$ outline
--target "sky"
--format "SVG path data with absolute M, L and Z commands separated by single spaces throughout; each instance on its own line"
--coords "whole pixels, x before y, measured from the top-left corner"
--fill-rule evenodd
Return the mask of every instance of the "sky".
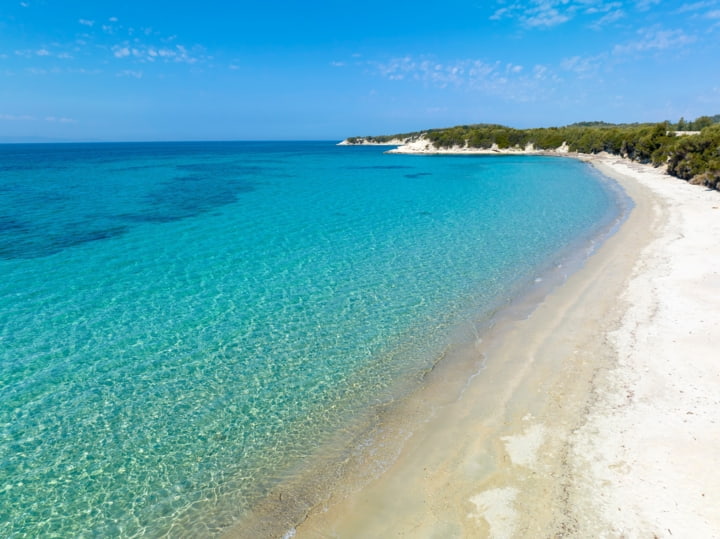
M 248 1 L 122 0 L 0 0 L 0 142 L 32 141 L 281 140 L 340 140 L 349 136 L 389 134 L 472 123 L 498 123 L 518 128 L 557 126 L 580 121 L 637 122 L 673 121 L 720 113 L 720 0 L 478 0 Z

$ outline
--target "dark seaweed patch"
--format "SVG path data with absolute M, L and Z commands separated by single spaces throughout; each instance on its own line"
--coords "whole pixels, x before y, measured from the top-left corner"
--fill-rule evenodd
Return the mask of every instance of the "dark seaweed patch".
M 410 169 L 415 168 L 411 166 L 397 165 L 378 165 L 376 166 L 351 166 L 346 169 L 353 170 L 391 170 Z
M 140 171 L 143 170 L 163 168 L 165 167 L 162 165 L 155 164 L 151 165 L 139 165 L 113 168 L 112 171 L 115 172 Z
M 122 235 L 139 223 L 167 223 L 196 216 L 225 205 L 234 203 L 240 194 L 253 191 L 255 187 L 249 182 L 238 179 L 225 180 L 219 177 L 190 174 L 176 177 L 160 185 L 145 197 L 137 210 L 114 215 L 105 215 L 105 222 L 109 219 L 119 224 L 115 226 L 97 227 L 97 216 L 65 224 L 55 221 L 52 232 L 38 226 L 31 227 L 10 217 L 0 218 L 0 258 L 11 259 L 27 259 L 48 256 L 82 244 L 114 238 Z M 42 193 L 44 202 L 62 200 L 66 195 Z
M 64 236 L 55 240 L 55 245 L 64 248 L 80 245 L 86 243 L 108 239 L 119 236 L 127 232 L 128 227 L 124 226 L 106 227 L 105 228 L 84 230 L 86 229 L 72 229 Z
M 404 177 L 411 179 L 416 179 L 425 176 L 431 176 L 432 174 L 433 173 L 422 172 L 418 172 L 420 173 L 405 174 Z
M 22 165 L 0 165 L 0 172 L 23 171 L 45 168 L 41 166 L 28 165 L 24 164 Z
M 140 211 L 118 216 L 121 220 L 129 222 L 137 222 L 166 223 L 196 216 L 222 206 L 236 202 L 240 194 L 255 191 L 255 185 L 250 182 L 239 179 L 227 179 L 214 175 L 188 174 L 175 177 L 168 181 L 161 184 L 144 198 L 144 204 Z
M 34 233 L 26 227 L 22 225 L 13 231 L 12 237 L 4 237 L 0 233 L 0 257 L 6 259 L 26 259 L 39 258 L 58 253 L 68 248 L 91 242 L 99 241 L 122 235 L 129 229 L 125 226 L 120 226 L 90 229 L 84 229 L 80 223 L 74 226 L 65 228 L 61 233 L 56 233 L 43 236 Z
M 27 225 L 17 220 L 10 218 L 11 217 L 0 216 L 0 234 L 15 233 L 27 230 Z

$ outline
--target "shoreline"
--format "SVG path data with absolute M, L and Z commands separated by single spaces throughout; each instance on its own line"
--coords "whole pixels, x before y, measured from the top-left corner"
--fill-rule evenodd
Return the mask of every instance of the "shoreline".
M 419 431 L 413 432 L 388 470 L 358 491 L 348 492 L 310 510 L 308 518 L 293 531 L 299 537 L 435 536 L 456 537 L 571 535 L 584 536 L 635 534 L 663 537 L 679 532 L 687 536 L 720 535 L 720 519 L 714 510 L 720 500 L 720 457 L 713 455 L 720 433 L 714 419 L 720 415 L 720 402 L 712 396 L 720 374 L 712 359 L 713 344 L 720 342 L 720 328 L 713 315 L 720 310 L 720 300 L 703 291 L 708 285 L 720 291 L 720 274 L 711 267 L 720 250 L 712 241 L 720 232 L 720 195 L 667 176 L 656 169 L 609 156 L 573 156 L 587 161 L 622 185 L 637 205 L 626 222 L 579 270 L 542 302 L 529 317 L 490 333 L 475 352 L 487 358 L 482 376 L 472 377 L 458 399 L 442 402 L 443 381 L 431 384 L 440 405 Z M 571 156 L 566 153 L 541 152 L 545 155 Z M 688 331 L 703 328 L 699 338 Z M 676 256 L 691 257 L 691 265 Z M 404 405 L 412 412 L 413 400 Z

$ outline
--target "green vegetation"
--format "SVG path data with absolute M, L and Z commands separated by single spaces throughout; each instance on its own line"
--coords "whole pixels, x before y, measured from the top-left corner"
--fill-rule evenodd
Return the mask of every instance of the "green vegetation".
M 696 184 L 704 185 L 711 188 L 720 190 L 720 123 L 703 128 L 699 135 L 681 137 L 669 148 L 667 161 L 668 173 Z
M 401 140 L 406 142 L 417 139 L 423 132 L 414 132 L 414 133 L 391 135 L 370 136 L 358 137 L 350 137 L 345 140 L 350 144 L 361 144 L 364 142 L 374 144 L 393 144 L 393 140 Z
M 667 167 L 668 174 L 715 189 L 720 189 L 720 115 L 700 117 L 693 121 L 686 121 L 682 118 L 675 124 L 668 122 L 649 124 L 611 124 L 603 122 L 583 122 L 562 127 L 523 129 L 516 129 L 496 124 L 477 124 L 388 136 L 349 138 L 348 143 L 359 143 L 363 141 L 377 143 L 386 143 L 394 139 L 411 141 L 423 136 L 438 148 L 465 147 L 483 149 L 489 149 L 495 146 L 500 149 L 533 147 L 538 150 L 553 150 L 565 144 L 570 152 L 593 154 L 604 152 L 621 156 L 638 162 Z M 676 131 L 684 132 L 691 131 L 698 133 L 676 135 Z

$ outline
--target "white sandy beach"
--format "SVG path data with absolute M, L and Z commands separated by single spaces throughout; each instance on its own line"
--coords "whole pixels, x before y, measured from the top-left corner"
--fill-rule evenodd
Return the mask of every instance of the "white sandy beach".
M 466 354 L 484 356 L 487 367 L 457 392 L 457 384 L 467 373 L 446 372 L 430 382 L 424 392 L 404 404 L 410 414 L 421 403 L 436 402 L 432 415 L 406 440 L 396 461 L 379 477 L 359 490 L 346 492 L 313 509 L 296 531 L 296 537 L 630 537 L 720 537 L 720 328 L 720 194 L 668 176 L 658 170 L 608 155 L 584 158 L 623 186 L 637 205 L 624 225 L 574 274 L 525 319 L 500 325 Z M 420 147 L 408 149 L 414 153 L 436 153 Z

